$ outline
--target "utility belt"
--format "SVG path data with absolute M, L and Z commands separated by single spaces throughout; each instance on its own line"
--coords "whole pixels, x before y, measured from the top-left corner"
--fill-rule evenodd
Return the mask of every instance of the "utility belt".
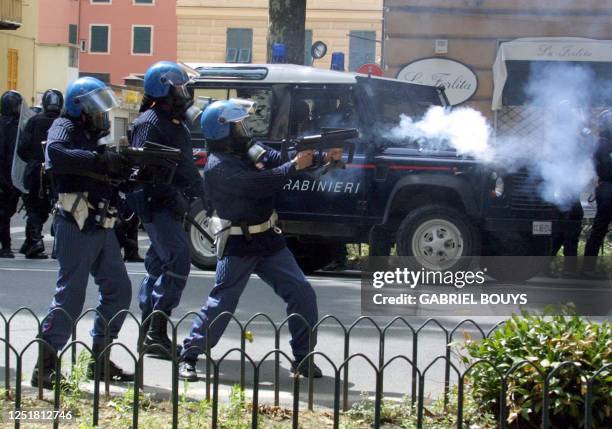
M 113 229 L 117 220 L 118 210 L 110 205 L 110 200 L 106 199 L 100 200 L 96 206 L 92 205 L 89 201 L 87 192 L 79 192 L 75 193 L 59 193 L 55 208 L 64 214 L 70 214 L 81 231 L 89 218 L 93 216 L 94 225 L 106 229 Z
M 227 243 L 227 239 L 231 236 L 245 236 L 246 240 L 251 240 L 253 234 L 260 234 L 272 229 L 279 234 L 283 232 L 276 226 L 278 219 L 278 215 L 274 210 L 269 219 L 262 223 L 253 225 L 249 225 L 244 222 L 239 225 L 233 225 L 231 221 L 219 218 L 215 212 L 210 219 L 210 229 L 213 235 L 216 250 L 216 254 L 219 259 L 223 257 L 224 250 Z
M 236 235 L 243 235 L 247 236 L 251 234 L 257 234 L 262 233 L 274 228 L 278 234 L 282 232 L 276 225 L 278 220 L 278 216 L 275 210 L 267 221 L 262 223 L 254 225 L 248 225 L 245 223 L 238 226 L 231 226 L 229 234 L 233 236 Z

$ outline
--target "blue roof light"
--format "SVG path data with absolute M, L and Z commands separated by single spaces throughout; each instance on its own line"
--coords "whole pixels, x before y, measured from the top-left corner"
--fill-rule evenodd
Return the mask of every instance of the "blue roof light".
M 331 70 L 344 71 L 344 67 L 345 57 L 343 52 L 334 52 L 333 54 L 332 52 L 331 63 Z
M 272 47 L 272 63 L 287 63 L 287 55 L 286 48 L 285 44 L 279 43 L 275 43 Z

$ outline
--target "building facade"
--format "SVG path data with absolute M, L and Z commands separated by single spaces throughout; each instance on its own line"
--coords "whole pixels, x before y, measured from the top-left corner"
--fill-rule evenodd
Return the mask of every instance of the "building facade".
M 56 88 L 64 91 L 70 82 L 78 78 L 79 71 L 78 20 L 79 3 L 73 0 L 38 0 L 39 6 L 36 72 L 36 98 L 38 103 L 41 99 L 43 92 L 50 88 Z M 49 19 L 52 15 L 53 19 Z
M 178 44 L 178 60 L 186 62 L 216 62 L 265 63 L 267 56 L 268 0 L 252 0 L 248 2 L 233 0 L 228 0 L 221 3 L 214 0 L 177 0 Z M 352 70 L 365 63 L 379 63 L 381 54 L 382 16 L 382 0 L 354 0 L 349 2 L 337 0 L 308 0 L 307 5 L 305 51 L 304 63 L 318 67 L 330 68 L 331 52 L 343 52 L 345 56 L 345 69 Z M 328 52 L 325 57 L 312 63 L 310 48 L 313 42 L 320 40 L 327 44 Z
M 475 78 L 457 79 L 458 74 L 452 79 L 447 79 L 442 83 L 466 87 L 467 105 L 477 108 L 489 117 L 493 117 L 492 100 L 494 91 L 493 66 L 501 43 L 519 38 L 568 38 L 573 37 L 608 40 L 612 38 L 612 1 L 555 0 L 536 2 L 524 0 L 385 0 L 384 68 L 386 76 L 408 79 L 421 71 L 429 74 L 429 84 L 437 79 L 430 77 L 434 73 L 462 73 L 461 63 L 471 71 Z M 424 61 L 432 58 L 453 60 L 441 62 Z M 432 71 L 431 65 L 441 65 Z M 471 84 L 476 87 L 467 89 Z
M 177 45 L 176 2 L 169 0 L 77 0 L 78 45 L 80 50 L 79 69 L 80 75 L 94 76 L 108 83 L 119 85 L 124 83 L 124 78 L 135 73 L 143 74 L 152 63 L 162 60 L 175 61 Z
M 37 1 L 24 2 L 15 0 L 8 0 L 0 2 L 0 53 L 0 93 L 10 90 L 16 90 L 20 92 L 29 105 L 35 102 L 36 62 L 36 41 L 39 6 Z

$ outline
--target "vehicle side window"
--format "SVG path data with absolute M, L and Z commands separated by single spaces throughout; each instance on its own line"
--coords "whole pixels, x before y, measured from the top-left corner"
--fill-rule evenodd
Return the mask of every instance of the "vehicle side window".
M 295 137 L 319 133 L 322 128 L 347 128 L 358 127 L 358 118 L 351 91 L 348 87 L 344 89 L 322 88 L 301 88 L 296 90 L 293 95 L 290 128 L 290 136 Z
M 285 126 L 283 126 L 283 116 L 280 113 L 279 107 L 284 96 L 288 91 L 285 85 L 278 85 L 273 87 L 261 88 L 244 87 L 224 88 L 194 88 L 194 98 L 195 102 L 200 108 L 204 109 L 211 103 L 220 100 L 225 100 L 237 98 L 249 100 L 255 103 L 250 116 L 246 121 L 247 126 L 254 137 L 262 139 L 275 138 L 276 134 L 286 133 L 286 124 L 288 120 L 287 114 L 284 117 L 284 122 Z M 278 138 L 285 138 L 283 135 Z M 288 110 L 288 104 L 285 109 Z
M 271 121 L 273 102 L 273 95 L 271 89 L 241 89 L 243 88 L 237 90 L 237 98 L 250 100 L 255 103 L 251 114 L 245 122 L 252 135 L 259 138 L 268 137 Z
M 396 125 L 400 120 L 400 115 L 406 115 L 414 119 L 421 118 L 432 105 L 440 105 L 441 101 L 436 89 L 428 86 L 411 84 L 381 79 L 358 78 L 358 85 L 365 94 L 368 100 L 366 104 L 370 106 L 371 114 L 370 120 L 379 125 Z

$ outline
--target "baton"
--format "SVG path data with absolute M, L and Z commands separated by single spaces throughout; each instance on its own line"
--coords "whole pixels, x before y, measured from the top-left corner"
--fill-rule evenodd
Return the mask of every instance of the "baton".
M 187 214 L 185 214 L 185 218 L 189 223 L 195 227 L 197 231 L 201 233 L 207 241 L 214 245 L 214 240 L 207 231 L 205 231 L 199 223 L 191 216 Z

